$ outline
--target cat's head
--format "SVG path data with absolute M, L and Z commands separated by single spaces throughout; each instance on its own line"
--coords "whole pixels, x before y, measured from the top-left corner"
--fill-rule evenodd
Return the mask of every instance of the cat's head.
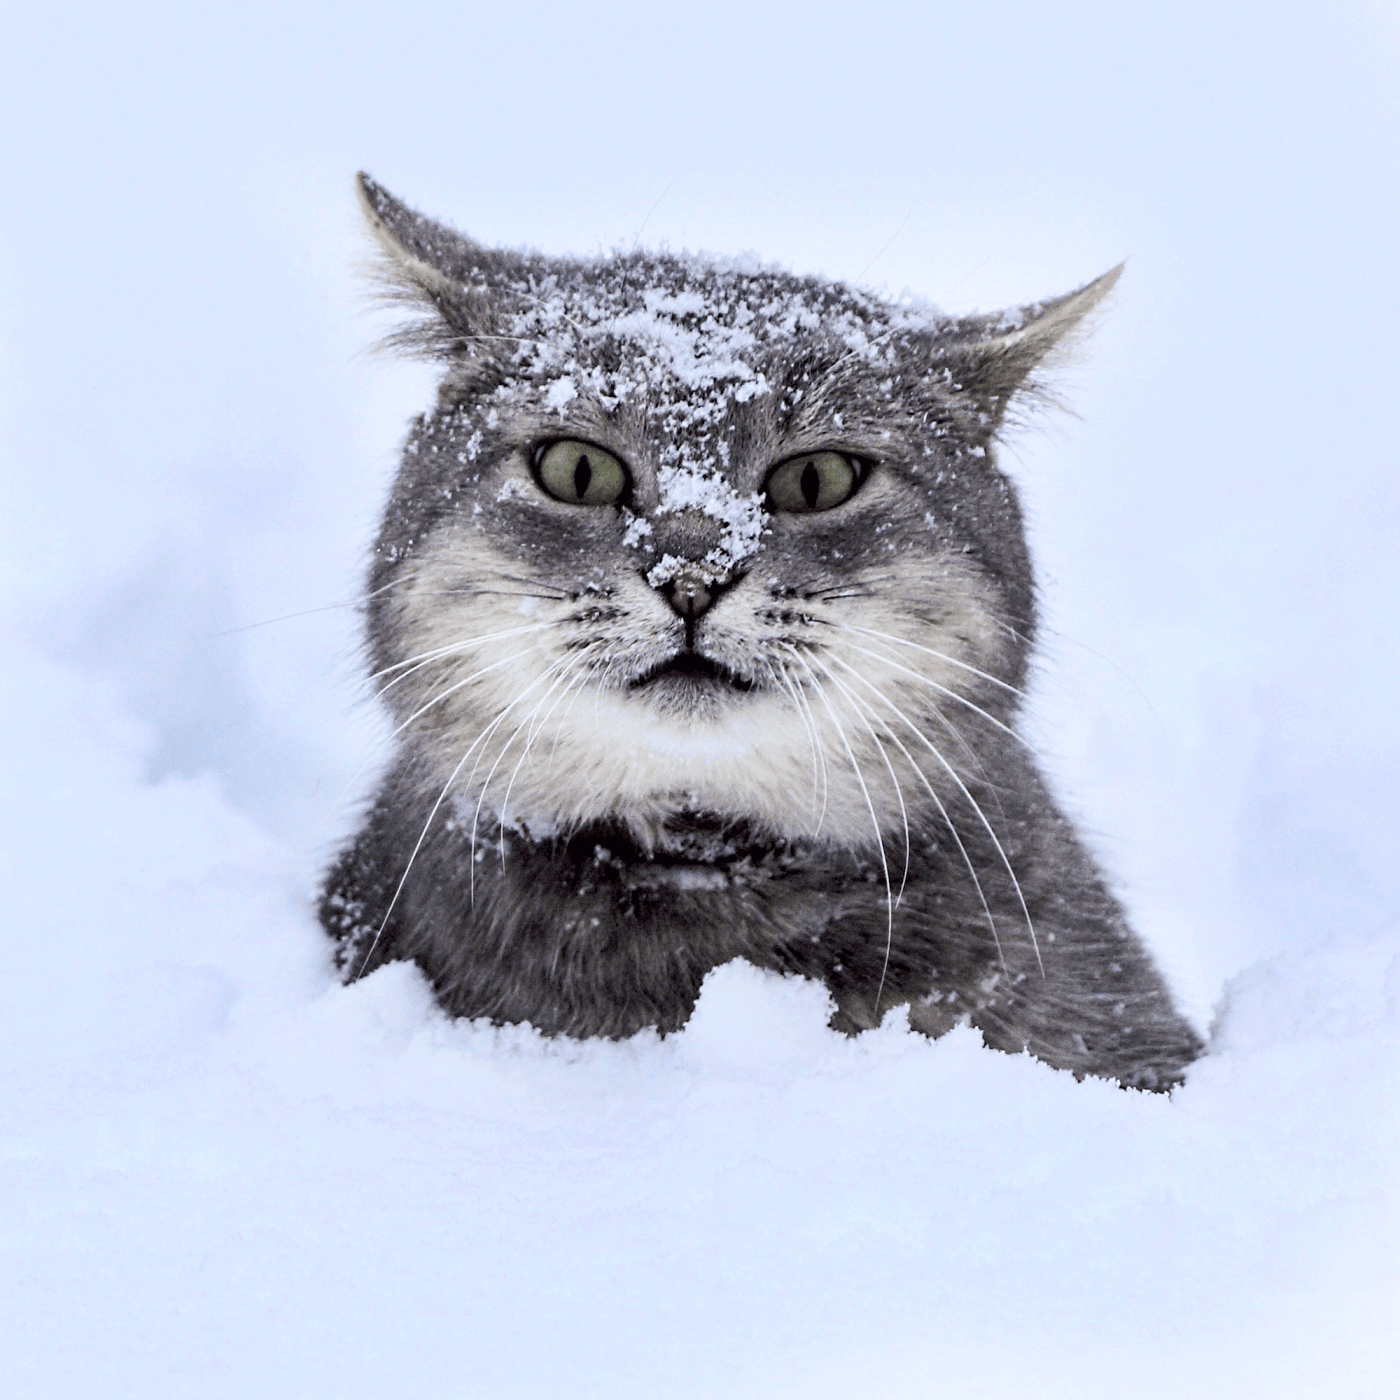
M 963 318 L 745 261 L 633 251 L 587 260 L 484 248 L 408 209 L 363 175 L 358 189 L 393 293 L 421 314 L 393 340 L 445 365 L 437 406 L 414 425 L 376 548 L 369 621 L 376 674 L 424 778 L 483 823 L 502 819 L 541 837 L 599 820 L 625 821 L 645 843 L 697 812 L 783 836 L 868 845 L 961 786 L 1012 718 L 1033 628 L 1033 588 L 1015 491 L 993 462 L 994 440 L 1016 398 L 1037 391 L 1036 372 L 1110 290 L 1118 270 L 1071 294 L 1004 314 Z

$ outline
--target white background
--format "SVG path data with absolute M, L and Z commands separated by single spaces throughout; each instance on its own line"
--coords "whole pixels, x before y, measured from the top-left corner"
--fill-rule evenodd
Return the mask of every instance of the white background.
M 3 21 L 0 343 L 6 746 L 3 1227 L 6 1361 L 29 1395 L 395 1395 L 1387 1396 L 1398 1383 L 1396 1030 L 1400 1020 L 1400 723 L 1397 719 L 1400 15 L 1393 4 L 992 4 L 479 6 L 25 6 Z M 1048 621 L 1031 732 L 1195 1020 L 1218 1023 L 1213 1052 L 1170 1103 L 1071 1080 L 955 1036 L 931 1046 L 892 1027 L 853 1045 L 828 1036 L 816 993 L 731 969 L 707 990 L 694 1028 L 669 1042 L 569 1048 L 442 1023 L 406 968 L 338 990 L 309 912 L 319 871 L 371 781 L 383 728 L 361 696 L 353 599 L 405 419 L 429 400 L 429 372 L 362 354 L 384 324 L 366 303 L 350 178 L 356 168 L 483 240 L 584 253 L 643 243 L 734 252 L 932 298 L 954 311 L 997 308 L 1069 289 L 1128 258 L 1114 306 L 1062 387 L 1079 416 L 1048 419 L 1004 453 L 1028 507 Z

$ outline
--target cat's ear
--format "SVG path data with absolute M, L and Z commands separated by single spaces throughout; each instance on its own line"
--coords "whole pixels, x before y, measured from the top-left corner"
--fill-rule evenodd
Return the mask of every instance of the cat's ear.
M 1115 286 L 1124 268 L 1121 263 L 1099 278 L 1068 294 L 996 316 L 969 319 L 958 326 L 962 334 L 952 345 L 960 387 L 978 406 L 980 419 L 990 435 L 1002 424 L 1009 404 L 1019 396 L 1049 397 L 1040 373 L 1064 358 L 1088 329 L 1090 318 Z
M 475 358 L 489 351 L 503 305 L 511 299 L 510 287 L 519 271 L 520 255 L 483 247 L 452 229 L 421 215 L 392 196 L 363 171 L 356 176 L 356 192 L 367 223 L 383 254 L 374 273 L 391 300 L 409 305 L 423 313 L 421 319 L 388 337 L 385 344 L 434 358 Z

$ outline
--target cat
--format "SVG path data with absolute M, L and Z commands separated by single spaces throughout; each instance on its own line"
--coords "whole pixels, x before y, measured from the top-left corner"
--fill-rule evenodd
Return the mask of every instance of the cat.
M 1002 314 L 949 318 L 926 306 L 746 261 L 640 251 L 577 259 L 487 248 L 411 210 L 363 174 L 357 184 L 389 294 L 416 312 L 390 342 L 443 364 L 436 404 L 413 423 L 372 556 L 366 613 L 373 678 L 396 723 L 396 752 L 360 831 L 329 872 L 320 908 L 347 981 L 397 958 L 418 963 L 447 1013 L 579 1037 L 674 1031 L 687 1021 L 706 973 L 732 959 L 821 981 L 834 1001 L 833 1028 L 856 1034 L 898 1006 L 929 1037 L 970 1020 L 990 1046 L 1143 1089 L 1169 1090 L 1202 1046 L 1038 772 L 1015 724 L 1035 632 L 1035 591 L 1016 491 L 993 457 L 1010 412 L 1045 393 L 1042 374 L 1116 282 L 1119 268 L 1073 293 Z

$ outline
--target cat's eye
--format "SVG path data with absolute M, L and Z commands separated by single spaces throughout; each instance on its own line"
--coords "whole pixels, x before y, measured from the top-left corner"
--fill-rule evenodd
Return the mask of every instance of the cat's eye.
M 856 460 L 835 451 L 822 451 L 793 458 L 778 465 L 769 475 L 766 485 L 767 500 L 770 508 L 777 511 L 796 512 L 824 511 L 841 504 L 851 496 L 861 479 L 861 466 Z
M 589 443 L 565 439 L 545 446 L 537 453 L 535 466 L 539 483 L 549 495 L 565 503 L 596 506 L 616 504 L 627 489 L 628 479 L 622 463 L 611 454 Z

